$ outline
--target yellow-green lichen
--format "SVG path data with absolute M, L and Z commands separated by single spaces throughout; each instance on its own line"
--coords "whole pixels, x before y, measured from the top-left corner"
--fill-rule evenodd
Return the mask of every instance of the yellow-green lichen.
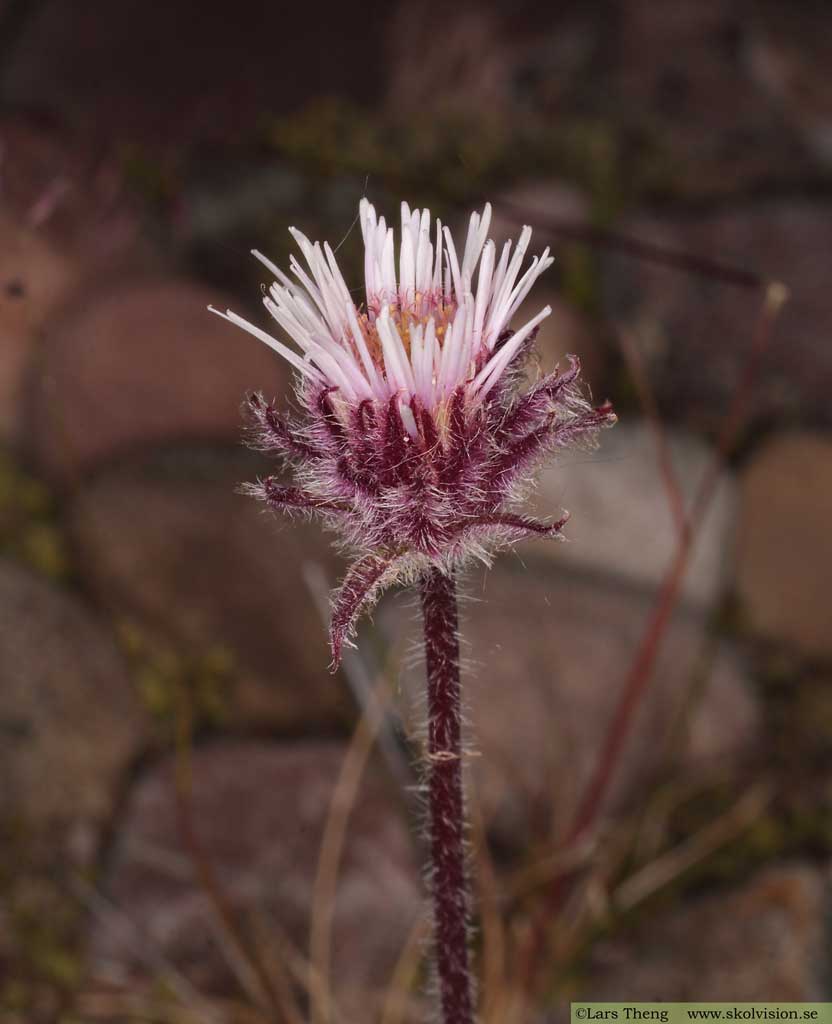
M 0 554 L 22 562 L 36 571 L 56 580 L 65 581 L 71 574 L 71 564 L 66 539 L 59 523 L 56 501 L 46 485 L 22 469 L 7 452 L 0 451 Z

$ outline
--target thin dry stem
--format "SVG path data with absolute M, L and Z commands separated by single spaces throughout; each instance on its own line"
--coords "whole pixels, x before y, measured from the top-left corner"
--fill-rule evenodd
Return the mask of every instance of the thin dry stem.
M 689 525 L 679 536 L 677 547 L 659 591 L 636 653 L 627 675 L 602 746 L 595 770 L 579 803 L 577 812 L 564 841 L 566 846 L 572 845 L 595 826 L 637 710 L 648 687 L 663 638 L 676 605 L 698 529 L 711 503 L 725 462 L 734 448 L 747 418 L 758 374 L 777 318 L 788 297 L 788 289 L 778 281 L 767 286 L 741 380 L 719 436 L 716 452 L 697 489 L 686 521 Z M 562 907 L 570 877 L 564 874 L 554 879 L 544 909 L 538 916 L 527 947 L 521 955 L 520 974 L 526 984 L 531 984 L 544 949 L 547 923 Z
M 311 1007 L 313 1024 L 330 1024 L 333 1017 L 333 1007 L 330 984 L 332 943 L 332 924 L 337 892 L 337 883 L 349 819 L 355 804 L 362 779 L 384 716 L 369 704 L 358 723 L 344 757 L 339 775 L 334 788 L 322 840 L 313 892 L 310 940 L 310 962 L 319 981 Z
M 671 269 L 746 289 L 757 289 L 765 286 L 766 282 L 761 276 L 753 271 L 733 266 L 684 250 L 670 248 L 589 224 L 584 221 L 553 216 L 537 210 L 532 211 L 519 204 L 503 199 L 494 202 L 496 208 L 518 223 L 535 223 L 540 231 L 558 237 L 567 238 L 596 248 L 614 251 L 618 250 L 632 257 Z
M 423 956 L 423 949 L 429 934 L 429 928 L 425 919 L 419 919 L 414 925 L 397 961 L 384 999 L 380 1024 L 404 1024 L 408 1019 L 408 1010 L 413 1001 L 411 995 Z

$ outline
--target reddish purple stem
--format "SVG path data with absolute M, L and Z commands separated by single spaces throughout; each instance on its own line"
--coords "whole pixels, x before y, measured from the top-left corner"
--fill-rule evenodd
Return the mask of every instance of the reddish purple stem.
M 424 623 L 428 696 L 429 817 L 434 913 L 434 936 L 443 1024 L 474 1024 L 467 938 L 467 919 L 468 905 L 464 858 L 464 820 L 461 755 L 461 709 L 457 604 L 453 577 L 431 568 L 422 577 L 421 594 Z

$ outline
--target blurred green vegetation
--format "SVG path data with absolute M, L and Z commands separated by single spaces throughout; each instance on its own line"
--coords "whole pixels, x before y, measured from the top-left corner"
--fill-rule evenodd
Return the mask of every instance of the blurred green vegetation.
M 173 740 L 178 716 L 186 706 L 193 728 L 218 728 L 227 721 L 233 698 L 235 663 L 231 652 L 218 644 L 204 651 L 183 651 L 151 634 L 143 625 L 134 620 L 122 619 L 116 626 L 117 637 L 130 665 L 132 677 L 142 702 L 158 726 L 165 740 Z
M 469 203 L 522 180 L 552 177 L 582 186 L 592 198 L 595 219 L 605 222 L 616 215 L 624 199 L 645 188 L 652 175 L 646 173 L 658 155 L 655 145 L 643 140 L 640 161 L 624 160 L 624 141 L 612 123 L 593 117 L 572 117 L 559 120 L 556 131 L 542 125 L 537 118 L 508 118 L 495 113 L 426 112 L 403 121 L 391 116 L 369 112 L 345 100 L 336 98 L 314 101 L 292 115 L 263 120 L 263 140 L 281 157 L 319 174 L 369 176 L 370 182 L 394 191 L 415 190 L 422 200 L 440 208 L 443 203 Z
M 71 869 L 65 863 L 63 849 L 54 834 L 47 840 L 32 834 L 26 822 L 18 816 L 7 816 L 0 823 L 3 856 L 0 862 L 0 915 L 4 929 L 0 941 L 0 1016 L 4 1020 L 19 1012 L 24 1021 L 59 1020 L 59 1011 L 76 989 L 82 977 L 82 954 L 78 944 L 78 934 L 83 913 L 67 881 Z
M 0 555 L 13 558 L 57 581 L 65 581 L 71 576 L 71 565 L 66 539 L 59 522 L 57 501 L 45 484 L 28 473 L 6 452 L 0 449 Z

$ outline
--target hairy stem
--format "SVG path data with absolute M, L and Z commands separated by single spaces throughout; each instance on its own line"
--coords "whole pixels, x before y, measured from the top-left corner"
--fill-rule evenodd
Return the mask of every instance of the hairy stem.
M 422 576 L 421 589 L 426 655 L 428 698 L 429 815 L 434 911 L 434 936 L 443 1024 L 473 1024 L 473 1003 L 469 970 L 466 920 L 468 904 L 464 860 L 464 824 L 461 752 L 461 714 L 457 604 L 453 577 L 431 568 Z

